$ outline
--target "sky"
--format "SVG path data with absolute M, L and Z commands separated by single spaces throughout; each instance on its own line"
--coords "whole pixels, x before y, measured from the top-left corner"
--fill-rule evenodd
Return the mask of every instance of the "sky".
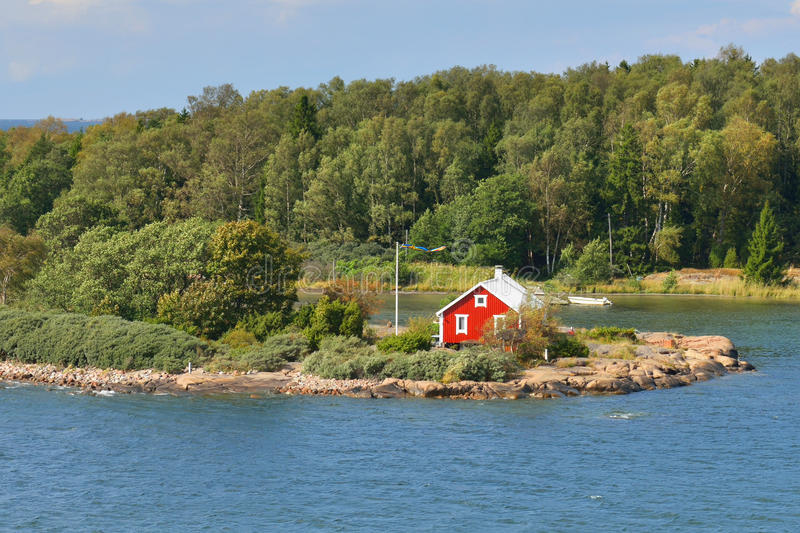
M 188 95 L 199 94 L 204 86 L 231 83 L 242 93 L 279 87 L 315 87 L 338 75 L 345 80 L 387 78 L 405 80 L 455 66 L 473 67 L 490 64 L 500 69 L 557 73 L 595 60 L 613 65 L 651 53 L 677 54 L 685 60 L 715 56 L 721 47 L 731 43 L 742 47 L 757 61 L 800 52 L 800 0 L 459 0 L 151 0 L 0 0 L 0 118 L 39 118 L 51 115 L 63 118 L 98 119 L 118 113 L 163 107 L 182 108 Z

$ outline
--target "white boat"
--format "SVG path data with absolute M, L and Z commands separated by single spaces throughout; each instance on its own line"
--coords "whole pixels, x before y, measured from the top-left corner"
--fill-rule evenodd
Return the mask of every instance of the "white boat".
M 612 303 L 609 299 L 605 297 L 601 298 L 581 297 L 575 296 L 568 296 L 569 303 L 579 305 L 597 305 L 601 306 L 606 305 L 612 305 Z

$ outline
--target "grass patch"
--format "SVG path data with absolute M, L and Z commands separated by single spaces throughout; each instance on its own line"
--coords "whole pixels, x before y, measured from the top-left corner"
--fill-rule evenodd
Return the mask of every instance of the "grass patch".
M 622 328 L 611 326 L 613 327 L 596 327 L 589 330 L 584 333 L 585 337 L 596 340 L 600 340 L 605 342 L 628 341 L 636 341 L 635 329 L 631 328 Z
M 635 349 L 631 344 L 619 346 L 610 356 L 610 358 L 616 359 L 631 360 L 636 359 L 636 354 Z
M 589 360 L 583 358 L 568 357 L 570 358 L 558 359 L 555 363 L 556 368 L 570 368 L 580 366 L 587 366 Z

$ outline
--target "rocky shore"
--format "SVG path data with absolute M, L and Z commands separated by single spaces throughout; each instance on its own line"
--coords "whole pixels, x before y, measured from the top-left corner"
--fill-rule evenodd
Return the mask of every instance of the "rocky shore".
M 752 371 L 755 367 L 738 358 L 738 353 L 729 339 L 719 336 L 687 336 L 671 333 L 640 333 L 638 337 L 639 344 L 629 345 L 590 343 L 590 357 L 563 359 L 525 371 L 515 379 L 507 382 L 479 382 L 465 381 L 445 384 L 439 382 L 403 380 L 391 378 L 383 380 L 333 380 L 303 374 L 298 363 L 291 364 L 279 372 L 262 372 L 238 375 L 205 373 L 202 369 L 190 373 L 170 374 L 150 370 L 132 371 L 104 370 L 89 368 L 61 368 L 51 365 L 24 364 L 12 361 L 0 361 L 0 381 L 17 381 L 79 388 L 91 392 L 111 391 L 121 393 L 202 394 L 247 393 L 253 396 L 269 394 L 338 395 L 362 398 L 388 398 L 411 397 L 466 399 L 485 399 L 554 398 L 587 394 L 624 394 L 638 391 L 679 387 L 734 372 Z

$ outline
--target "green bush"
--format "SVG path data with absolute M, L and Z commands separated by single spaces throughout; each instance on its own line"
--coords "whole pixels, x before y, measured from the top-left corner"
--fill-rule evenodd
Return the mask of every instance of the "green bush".
M 364 319 L 361 309 L 355 301 L 347 303 L 324 295 L 314 305 L 301 307 L 296 313 L 293 319 L 293 323 L 302 328 L 306 336 L 310 340 L 312 347 L 319 346 L 322 339 L 330 336 L 363 337 Z
M 159 320 L 191 334 L 214 339 L 218 338 L 236 321 L 232 311 L 235 298 L 231 285 L 228 281 L 217 282 L 212 280 L 200 280 L 194 282 L 182 292 L 177 290 L 163 295 L 159 299 L 157 307 L 157 315 Z
M 400 379 L 435 381 L 441 381 L 457 355 L 450 352 L 439 350 L 433 351 L 422 351 L 412 354 L 395 354 L 391 361 L 384 367 L 381 377 L 394 377 Z
M 739 268 L 739 262 L 737 252 L 735 247 L 730 247 L 727 251 L 723 263 L 724 268 Z
M 424 350 L 430 349 L 431 345 L 431 335 L 426 331 L 409 331 L 397 336 L 391 335 L 383 338 L 377 344 L 377 348 L 384 353 L 399 352 L 408 354 Z
M 304 372 L 327 378 L 340 379 L 353 379 L 369 377 L 365 372 L 365 367 L 374 368 L 379 365 L 374 349 L 359 339 L 354 337 L 332 336 L 321 339 L 319 350 L 305 358 L 303 365 Z
M 213 354 L 213 350 L 203 341 L 165 325 L 129 321 L 113 316 L 90 317 L 76 314 L 34 313 L 11 309 L 0 309 L 0 350 L 6 357 L 14 358 L 26 363 L 47 363 L 68 366 L 110 368 L 125 370 L 152 368 L 169 372 L 179 372 L 191 361 L 196 367 Z
M 564 336 L 548 347 L 548 352 L 550 356 L 557 358 L 565 358 L 576 357 L 580 358 L 589 356 L 589 350 L 587 346 L 573 337 Z
M 326 378 L 337 379 L 386 378 L 391 377 L 401 379 L 439 381 L 459 381 L 464 380 L 487 381 L 503 381 L 508 379 L 518 371 L 519 367 L 513 354 L 488 350 L 484 348 L 472 348 L 456 353 L 442 350 L 422 351 L 411 354 L 396 353 L 386 354 L 379 353 L 359 339 L 338 336 L 322 339 L 319 351 L 311 354 L 303 361 L 303 372 Z
M 609 252 L 606 242 L 601 238 L 597 238 L 584 246 L 581 254 L 572 266 L 566 271 L 566 275 L 574 279 L 577 284 L 581 285 L 607 282 L 611 280 L 612 276 L 611 268 L 609 262 Z
M 252 370 L 266 372 L 278 371 L 291 361 L 295 361 L 304 357 L 309 353 L 309 342 L 302 334 L 284 334 L 271 337 L 261 345 L 256 344 L 230 350 L 215 357 L 206 367 L 212 372 L 221 371 L 226 372 L 239 371 L 243 372 Z
M 257 343 L 257 339 L 251 332 L 241 328 L 237 327 L 224 334 L 220 341 L 220 342 L 229 346 L 234 349 L 248 347 Z
M 438 325 L 429 317 L 413 317 L 409 319 L 408 330 L 402 334 L 397 336 L 389 336 L 384 338 L 378 342 L 377 346 L 379 350 L 386 353 L 399 352 L 410 354 L 416 352 L 430 349 L 432 342 L 432 336 L 438 329 Z
M 519 371 L 519 365 L 513 354 L 506 352 L 488 350 L 482 347 L 475 347 L 460 351 L 446 371 L 442 380 L 446 382 L 463 381 L 505 381 L 511 377 Z
M 342 319 L 339 329 L 339 334 L 345 336 L 363 337 L 364 322 L 364 317 L 361 308 L 356 301 L 351 301 L 344 307 Z
M 665 292 L 670 292 L 676 288 L 678 284 L 678 278 L 676 272 L 673 270 L 666 276 L 662 282 L 662 290 Z
M 622 328 L 611 326 L 613 327 L 596 327 L 588 331 L 586 335 L 591 338 L 600 340 L 611 341 L 621 339 L 636 340 L 635 329 L 633 328 Z
M 235 357 L 241 361 L 246 370 L 253 370 L 261 372 L 271 372 L 280 370 L 288 361 L 278 354 L 262 347 L 242 349 L 242 352 Z
M 718 245 L 714 245 L 711 250 L 709 254 L 709 266 L 712 268 L 719 268 L 723 266 L 724 260 L 722 254 L 722 248 Z
M 287 361 L 297 361 L 302 359 L 310 353 L 310 342 L 301 334 L 294 334 L 289 333 L 274 336 L 269 338 L 262 344 L 261 349 L 277 355 Z
M 263 314 L 249 314 L 237 323 L 237 328 L 243 329 L 253 334 L 259 342 L 264 342 L 267 338 L 280 332 L 289 324 L 289 314 L 281 311 L 273 311 Z
M 315 304 L 306 304 L 301 306 L 293 312 L 290 321 L 291 325 L 299 329 L 303 330 L 310 327 L 315 310 Z
M 136 231 L 123 231 L 103 226 L 96 227 L 82 234 L 74 247 L 62 250 L 51 256 L 35 278 L 29 283 L 26 299 L 42 307 L 68 310 L 88 314 L 116 314 L 132 321 L 155 317 L 159 299 L 162 295 L 185 289 L 189 280 L 202 273 L 209 258 L 207 244 L 218 225 L 195 218 L 172 224 L 161 222 L 149 224 Z

